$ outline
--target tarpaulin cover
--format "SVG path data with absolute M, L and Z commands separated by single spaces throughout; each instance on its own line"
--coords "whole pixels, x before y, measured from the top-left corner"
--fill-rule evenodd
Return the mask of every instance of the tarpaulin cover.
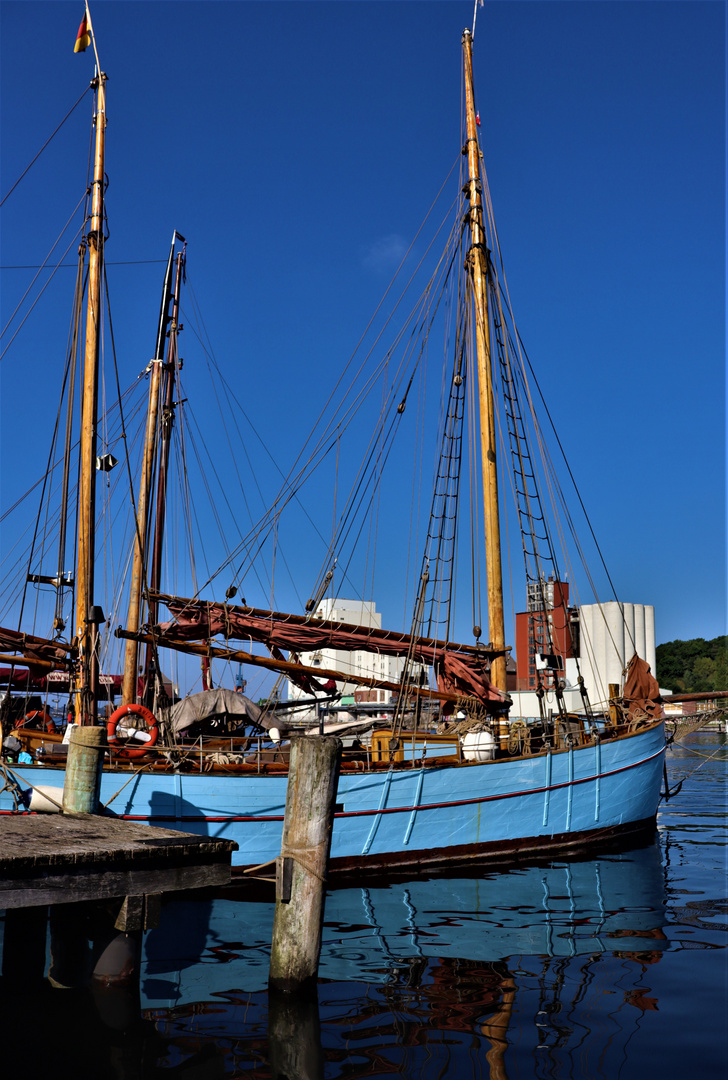
M 631 717 L 643 712 L 655 720 L 663 714 L 659 685 L 652 673 L 649 665 L 635 653 L 629 663 L 623 693 L 623 700 L 628 713 Z
M 238 716 L 265 727 L 275 726 L 275 720 L 270 720 L 270 724 L 261 721 L 262 708 L 240 693 L 228 689 L 219 688 L 205 691 L 186 697 L 168 709 L 166 720 L 172 730 L 176 735 L 195 724 L 220 716 Z

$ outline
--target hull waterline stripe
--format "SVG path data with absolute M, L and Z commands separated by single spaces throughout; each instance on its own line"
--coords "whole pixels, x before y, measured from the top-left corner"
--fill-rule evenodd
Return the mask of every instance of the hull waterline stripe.
M 658 751 L 641 760 L 610 771 L 549 786 L 446 802 L 421 804 L 417 806 L 385 807 L 381 809 L 374 808 L 365 810 L 336 812 L 334 816 L 337 819 L 400 813 L 410 813 L 461 806 L 481 804 L 487 802 L 528 796 L 594 782 L 644 765 L 665 753 L 665 747 L 661 747 Z M 228 822 L 283 822 L 284 814 L 270 815 L 249 815 L 200 816 L 148 815 L 119 815 L 123 820 L 140 821 L 167 821 L 223 823 Z

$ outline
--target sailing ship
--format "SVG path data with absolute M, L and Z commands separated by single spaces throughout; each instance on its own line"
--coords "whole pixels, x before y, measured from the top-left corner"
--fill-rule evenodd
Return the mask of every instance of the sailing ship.
M 164 651 L 270 669 L 286 676 L 307 696 L 316 714 L 342 683 L 394 696 L 386 718 L 356 717 L 335 729 L 348 735 L 338 782 L 330 866 L 332 873 L 461 865 L 484 859 L 507 860 L 574 851 L 654 828 L 664 762 L 665 736 L 657 685 L 645 661 L 635 654 L 624 688 L 614 687 L 602 711 L 592 705 L 580 676 L 578 710 L 568 706 L 547 588 L 556 562 L 527 428 L 532 403 L 520 341 L 513 326 L 483 165 L 473 81 L 472 34 L 466 30 L 462 38 L 465 112 L 462 193 L 443 255 L 412 319 L 426 338 L 440 312 L 433 282 L 462 297 L 451 325 L 440 434 L 441 449 L 410 629 L 397 632 L 326 619 L 322 601 L 334 583 L 350 521 L 341 524 L 305 611 L 299 615 L 233 603 L 238 587 L 230 585 L 223 601 L 161 592 L 164 485 L 169 445 L 164 429 L 171 422 L 183 253 L 170 254 L 155 356 L 151 366 L 147 436 L 136 504 L 131 596 L 126 624 L 116 634 L 128 643 L 120 707 L 99 718 L 99 639 L 103 615 L 95 596 L 95 476 L 97 416 L 98 327 L 103 262 L 105 75 L 95 79 L 96 154 L 88 234 L 89 271 L 74 627 L 64 640 L 62 619 L 56 619 L 54 639 L 1 629 L 0 638 L 12 674 L 23 666 L 33 675 L 62 671 L 72 686 L 73 720 L 82 724 L 107 723 L 109 747 L 99 798 L 106 811 L 133 820 L 231 838 L 239 844 L 234 863 L 240 870 L 268 863 L 279 854 L 287 785 L 287 737 L 297 732 L 332 730 L 322 719 L 305 726 L 289 708 L 268 710 L 231 693 L 208 689 L 192 707 L 194 717 L 239 714 L 247 726 L 241 738 L 189 739 L 162 675 Z M 503 590 L 496 390 L 501 389 L 529 592 L 536 597 L 529 628 L 539 656 L 537 716 L 515 716 L 509 691 Z M 458 560 L 460 476 L 468 411 L 477 417 L 488 621 L 486 634 L 476 619 L 473 645 L 453 642 L 450 588 Z M 63 784 L 61 737 L 20 724 L 10 733 L 30 761 L 8 763 L 0 810 L 11 813 L 33 803 L 39 789 Z M 403 366 L 394 377 L 349 508 L 371 500 L 412 387 L 413 373 Z M 302 662 L 323 649 L 396 658 L 397 678 Z M 155 536 L 149 543 L 154 460 L 158 479 Z M 260 527 L 272 530 L 281 512 L 280 498 Z M 417 365 L 426 346 L 409 345 L 408 360 Z M 59 594 L 71 585 L 60 570 L 54 581 Z M 283 490 L 289 503 L 295 486 L 287 477 Z M 138 679 L 140 644 L 147 653 Z

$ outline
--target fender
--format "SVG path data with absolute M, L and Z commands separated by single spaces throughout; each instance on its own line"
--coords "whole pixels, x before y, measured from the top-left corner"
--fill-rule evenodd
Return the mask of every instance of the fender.
M 50 713 L 46 710 L 34 710 L 25 715 L 22 725 L 35 726 L 34 722 L 40 720 L 46 732 L 50 734 L 57 732 L 57 727 Z

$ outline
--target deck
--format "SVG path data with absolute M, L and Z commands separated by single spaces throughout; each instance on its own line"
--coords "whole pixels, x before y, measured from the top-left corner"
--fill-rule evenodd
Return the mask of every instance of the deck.
M 233 841 L 199 836 L 98 815 L 23 814 L 0 816 L 0 910 L 146 895 L 227 884 L 230 880 L 231 855 L 238 845 Z

